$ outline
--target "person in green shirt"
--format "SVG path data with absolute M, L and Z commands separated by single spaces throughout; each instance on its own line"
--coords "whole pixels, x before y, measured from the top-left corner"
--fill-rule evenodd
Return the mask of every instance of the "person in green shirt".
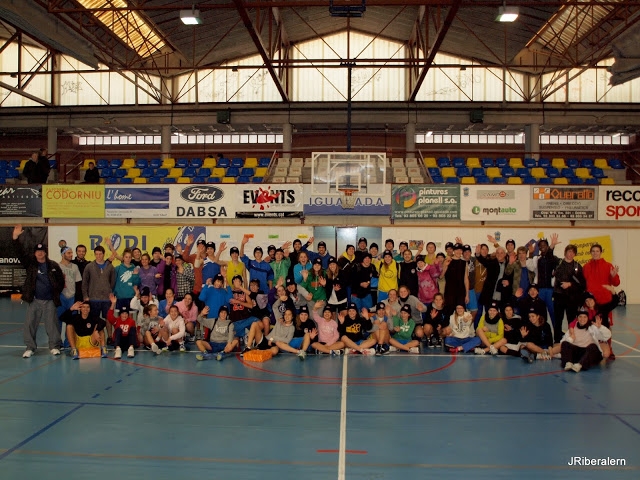
M 282 248 L 276 249 L 275 254 L 275 259 L 269 263 L 274 273 L 273 283 L 277 285 L 280 278 L 282 278 L 284 282 L 288 273 L 289 268 L 291 264 L 289 257 L 288 246 L 286 251 Z
M 415 323 L 411 316 L 411 305 L 405 304 L 401 309 L 399 317 L 393 317 L 393 335 L 390 339 L 390 351 L 396 351 L 401 350 L 406 352 L 415 354 L 419 353 L 419 341 L 412 338 L 412 334 L 415 327 Z

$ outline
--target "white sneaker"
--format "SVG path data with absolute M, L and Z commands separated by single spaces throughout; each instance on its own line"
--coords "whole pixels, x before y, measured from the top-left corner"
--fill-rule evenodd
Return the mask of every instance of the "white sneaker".
M 477 348 L 474 349 L 474 353 L 477 355 L 485 355 L 486 353 L 486 351 L 482 348 L 477 347 Z
M 186 348 L 184 344 L 185 343 L 181 343 L 179 347 L 179 351 L 183 353 L 186 352 Z
M 127 357 L 129 358 L 133 358 L 135 357 L 135 353 L 133 345 L 132 345 L 128 347 Z
M 491 355 L 496 355 L 498 354 L 498 350 L 495 348 L 496 347 L 492 345 L 489 347 Z
M 122 356 L 122 351 L 120 347 L 116 347 L 114 355 L 114 359 L 120 359 Z
M 151 345 L 151 349 L 153 353 L 157 354 L 157 355 L 161 353 L 160 349 L 156 343 L 154 343 Z
M 61 354 L 60 350 L 56 348 L 52 349 L 50 351 L 52 355 L 57 356 Z
M 579 363 L 574 363 L 572 367 L 572 370 L 577 373 L 581 371 L 582 367 L 583 366 Z
M 409 353 L 416 354 L 420 353 L 419 352 L 419 348 L 417 347 L 411 347 L 409 351 Z
M 342 355 L 343 351 L 340 349 L 334 349 L 336 350 L 331 350 L 330 353 L 332 355 L 338 356 Z
M 572 369 L 573 367 L 573 363 L 571 362 L 566 362 L 566 364 L 564 368 L 565 371 L 568 371 Z
M 349 348 L 345 348 L 344 351 L 344 355 L 350 355 L 352 351 L 353 350 Z
M 363 349 L 361 353 L 364 355 L 369 356 L 374 356 L 375 354 L 375 349 L 373 348 L 365 348 L 367 349 Z
M 22 356 L 24 358 L 29 358 L 34 355 L 34 351 L 29 349 L 26 349 Z
M 398 350 L 398 348 L 394 346 L 389 346 L 389 352 L 397 352 Z

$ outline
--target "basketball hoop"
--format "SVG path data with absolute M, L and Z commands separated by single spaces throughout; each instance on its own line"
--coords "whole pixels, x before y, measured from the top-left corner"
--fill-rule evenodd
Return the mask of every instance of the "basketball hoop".
M 344 188 L 340 189 L 339 188 L 341 201 L 341 205 L 343 209 L 354 209 L 357 197 L 358 196 L 353 194 L 359 190 L 358 189 Z

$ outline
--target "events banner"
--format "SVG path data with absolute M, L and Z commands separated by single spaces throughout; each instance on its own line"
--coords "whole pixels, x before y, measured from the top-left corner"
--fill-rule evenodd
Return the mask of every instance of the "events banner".
M 14 227 L 0 227 L 0 269 L 0 288 L 13 289 L 21 288 L 24 283 L 26 275 L 25 270 L 20 262 L 17 250 L 13 241 L 13 233 Z M 39 243 L 47 244 L 47 235 L 48 231 L 47 227 L 24 227 L 19 239 L 23 247 L 26 254 L 33 254 L 36 245 Z M 59 256 L 54 252 L 48 252 L 51 259 L 58 260 Z
M 357 216 L 366 215 L 391 216 L 391 185 L 388 184 L 384 187 L 373 184 L 368 188 L 379 188 L 378 191 L 368 193 L 358 192 L 353 194 L 358 196 L 355 201 L 355 206 L 353 209 L 343 208 L 340 196 L 336 194 L 311 195 L 311 185 L 304 185 L 305 198 L 304 207 L 304 215 L 348 215 Z
M 236 213 L 236 217 L 241 218 L 266 218 L 299 217 L 303 215 L 303 186 L 300 184 L 281 184 L 269 186 L 265 184 L 247 185 L 235 185 L 238 191 L 237 195 L 240 200 Z
M 45 184 L 42 186 L 43 212 L 42 216 L 46 218 L 97 218 L 102 219 L 105 215 L 105 190 L 104 185 L 70 184 L 65 184 L 49 185 Z
M 530 213 L 530 186 L 488 185 L 480 185 L 476 186 L 461 186 L 460 219 L 464 221 L 490 221 L 509 222 L 528 221 Z
M 624 186 L 600 186 L 598 198 L 598 220 L 621 221 L 636 221 L 640 220 L 640 187 L 626 185 Z
M 169 185 L 159 186 L 138 185 L 124 186 L 105 186 L 105 218 L 169 218 Z
M 235 218 L 237 205 L 241 205 L 242 199 L 236 185 L 199 185 L 178 184 L 170 186 L 169 203 L 169 218 L 200 219 L 227 218 Z
M 0 187 L 0 217 L 42 217 L 42 185 L 31 185 L 25 186 L 15 185 L 8 185 Z
M 593 220 L 597 219 L 597 187 L 575 187 L 553 186 L 531 186 L 531 219 L 589 219 Z
M 392 191 L 392 218 L 397 219 L 453 219 L 458 220 L 460 217 L 460 207 L 459 203 L 460 189 L 459 185 L 394 185 Z

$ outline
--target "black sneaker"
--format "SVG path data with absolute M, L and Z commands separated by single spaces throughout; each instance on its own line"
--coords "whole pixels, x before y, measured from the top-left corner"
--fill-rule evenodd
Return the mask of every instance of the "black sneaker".
M 385 355 L 389 353 L 389 345 L 385 344 L 381 345 L 380 344 L 380 349 L 381 355 Z
M 241 357 L 243 357 L 245 353 L 249 352 L 251 349 L 247 347 L 245 347 L 240 354 Z
M 438 336 L 436 336 L 435 339 L 435 347 L 441 348 L 443 344 L 442 339 L 442 338 Z
M 435 348 L 436 344 L 437 344 L 437 340 L 435 335 L 431 335 L 427 343 L 428 348 Z
M 380 356 L 382 355 L 381 351 L 380 344 L 376 344 L 374 348 L 375 350 L 375 356 Z

